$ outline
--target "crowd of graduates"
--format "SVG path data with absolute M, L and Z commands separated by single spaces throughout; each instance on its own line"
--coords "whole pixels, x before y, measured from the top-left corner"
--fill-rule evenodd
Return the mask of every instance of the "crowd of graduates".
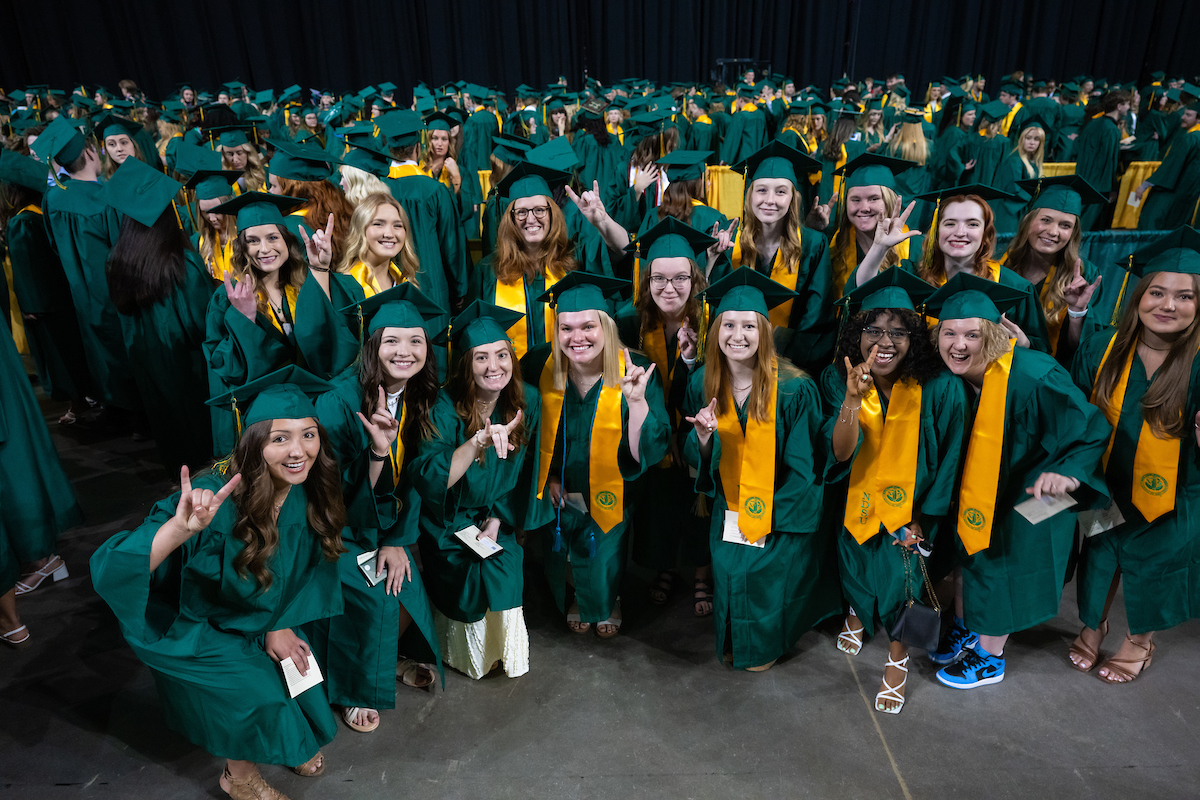
M 406 108 L 389 82 L 344 95 L 292 86 L 278 95 L 231 81 L 210 95 L 188 84 L 159 104 L 123 80 L 119 91 L 30 87 L 0 104 L 0 227 L 11 277 L 13 335 L 1 343 L 0 636 L 12 647 L 30 644 L 16 599 L 68 575 L 55 539 L 81 518 L 14 342 L 26 342 L 41 390 L 64 409 L 59 424 L 99 425 L 152 440 L 179 490 L 91 556 L 91 578 L 137 656 L 153 671 L 167 724 L 226 763 L 219 784 L 233 798 L 280 798 L 255 765 L 277 763 L 316 777 L 338 725 L 370 733 L 395 703 L 395 683 L 432 690 L 446 665 L 476 680 L 498 669 L 514 679 L 535 667 L 522 610 L 526 554 L 538 567 L 570 633 L 618 636 L 629 562 L 653 574 L 646 599 L 661 606 L 684 584 L 696 617 L 712 617 L 715 657 L 736 670 L 767 671 L 820 621 L 840 618 L 837 649 L 856 656 L 871 636 L 889 643 L 875 710 L 894 715 L 904 707 L 911 649 L 928 655 L 943 686 L 967 690 L 1003 681 L 1007 637 L 1057 617 L 1064 585 L 1075 579 L 1082 627 L 1063 662 L 1112 684 L 1133 681 L 1152 663 L 1155 635 L 1200 615 L 1200 537 L 1190 503 L 1200 499 L 1200 235 L 1193 229 L 1200 186 L 1196 85 L 1158 72 L 1144 89 L 1081 76 L 1061 83 L 1005 75 L 992 102 L 981 75 L 935 81 L 913 93 L 900 75 L 817 88 L 747 72 L 734 87 L 640 81 L 517 87 L 511 107 L 500 92 L 470 83 L 415 87 Z M 1084 234 L 1107 226 L 1126 164 L 1163 161 L 1137 192 L 1144 229 L 1161 232 L 1118 264 L 1092 264 L 1080 256 Z M 708 205 L 712 165 L 726 165 L 745 178 L 741 214 L 732 219 Z M 1103 654 L 1118 586 L 1128 622 Z M 287 681 L 316 668 L 324 682 L 292 697 Z M 1045 176 L 1048 161 L 1076 162 L 1075 174 Z

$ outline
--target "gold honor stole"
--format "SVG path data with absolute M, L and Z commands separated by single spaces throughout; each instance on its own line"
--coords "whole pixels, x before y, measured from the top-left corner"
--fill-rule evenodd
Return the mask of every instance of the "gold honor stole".
M 389 169 L 388 179 L 392 179 L 416 175 L 423 175 L 425 174 L 419 165 L 415 164 L 397 164 L 391 166 Z
M 1043 282 L 1043 287 L 1040 298 L 1042 302 L 1051 350 L 1051 355 L 1056 355 L 1059 339 L 1067 312 L 1066 305 L 1051 316 L 1049 309 L 1048 298 L 1055 277 L 1056 267 L 1052 264 Z
M 284 295 L 289 318 L 293 327 L 295 323 L 295 311 L 297 298 L 299 289 L 288 284 L 284 289 Z M 270 313 L 267 316 L 274 326 L 281 334 L 285 333 L 281 324 L 287 320 L 280 320 L 268 300 L 265 292 L 260 292 L 259 296 L 262 302 L 265 303 Z
M 633 299 L 636 303 L 639 295 L 641 258 L 635 255 L 632 276 Z M 692 198 L 691 203 L 693 209 L 698 206 L 706 206 L 704 202 Z M 709 231 L 700 230 L 701 233 L 708 235 Z M 634 243 L 636 243 L 636 237 L 634 237 Z
M 905 378 L 894 385 L 886 419 L 877 389 L 872 387 L 862 399 L 859 419 L 864 438 L 852 468 L 844 517 L 844 525 L 860 545 L 879 533 L 881 523 L 890 532 L 896 531 L 913 520 L 913 510 L 921 417 L 922 387 L 915 381 Z
M 221 247 L 214 247 L 210 270 L 212 277 L 219 282 L 223 282 L 226 275 L 237 277 L 232 267 L 232 247 L 233 239 L 232 237 Z M 203 249 L 204 237 L 200 236 L 200 249 Z
M 738 512 L 738 527 L 749 541 L 756 542 L 770 533 L 772 523 L 776 448 L 776 418 L 778 367 L 776 361 L 772 366 L 772 378 L 769 388 L 769 403 L 766 421 L 758 421 L 748 414 L 746 429 L 743 433 L 730 389 L 725 387 L 725 410 L 717 417 L 722 451 L 719 464 L 719 471 L 728 509 Z
M 383 291 L 376 280 L 372 269 L 362 261 L 358 261 L 348 270 L 348 274 L 355 279 L 364 291 L 365 298 L 369 298 Z M 396 286 L 407 281 L 394 262 L 389 262 L 388 272 Z
M 602 532 L 607 533 L 623 520 L 624 479 L 616 462 L 623 431 L 621 402 L 622 392 L 619 386 L 602 386 L 592 423 L 589 452 L 590 515 Z M 548 476 L 562 411 L 564 390 L 555 388 L 553 361 L 552 357 L 543 368 L 539 383 L 542 404 L 539 447 L 540 453 L 537 498 L 542 499 Z M 620 378 L 626 375 L 624 353 L 620 353 L 618 359 Z M 564 451 L 566 433 L 564 429 Z
M 523 314 L 528 315 L 532 304 L 527 301 L 527 287 L 524 277 L 512 283 L 505 283 L 497 280 L 494 301 L 495 305 Z M 531 346 L 529 340 L 528 316 L 524 316 L 507 331 L 513 342 L 518 359 L 524 356 Z M 544 304 L 543 311 L 545 339 L 551 342 L 551 335 L 555 329 L 555 312 L 549 304 Z M 546 290 L 550 289 L 559 279 L 547 272 L 544 277 Z
M 995 514 L 1003 446 L 1008 381 L 1015 349 L 1010 342 L 1010 350 L 987 367 L 965 459 L 959 496 L 959 514 L 957 530 L 969 556 L 988 547 Z
M 1168 512 L 1174 510 L 1180 451 L 1180 440 L 1176 438 L 1158 438 L 1147 421 L 1143 420 L 1134 457 L 1133 470 L 1134 479 L 1131 494 L 1131 501 L 1149 523 Z M 1105 470 L 1108 465 L 1120 417 L 1136 347 L 1132 347 L 1123 367 L 1121 375 L 1113 390 L 1110 403 L 1107 407 L 1100 406 L 1113 429 L 1103 459 Z M 1097 378 L 1117 339 L 1113 336 L 1096 372 Z M 1090 402 L 1099 406 L 1094 388 Z
M 779 251 L 777 251 L 772 262 L 771 279 L 777 283 L 795 291 L 800 275 L 799 265 L 794 273 L 789 272 L 788 268 L 780 262 Z M 792 305 L 794 300 L 790 299 L 769 310 L 769 320 L 773 326 L 789 327 Z M 739 237 L 731 252 L 731 258 L 732 270 L 742 267 L 742 256 Z M 802 228 L 797 230 L 798 240 L 802 235 Z M 756 265 L 748 265 L 752 270 Z

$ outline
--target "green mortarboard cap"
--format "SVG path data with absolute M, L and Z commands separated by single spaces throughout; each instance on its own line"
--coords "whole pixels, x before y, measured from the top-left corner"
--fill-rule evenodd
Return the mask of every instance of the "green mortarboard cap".
M 979 106 L 979 111 L 984 118 L 992 120 L 1002 120 L 1007 116 L 1011 109 L 998 99 Z
M 523 83 L 516 87 L 515 92 L 516 96 L 524 98 L 539 97 L 539 92 L 532 87 Z
M 391 158 L 388 154 L 380 151 L 371 146 L 371 140 L 356 141 L 348 139 L 347 144 L 351 146 L 348 153 L 340 160 L 340 164 L 363 170 L 380 178 L 386 178 L 390 172 Z
M 265 90 L 254 93 L 253 100 L 256 105 L 271 105 L 274 101 L 274 93 L 270 90 Z
M 525 160 L 535 165 L 569 174 L 580 162 L 567 137 L 558 137 L 542 145 L 530 149 L 524 153 Z
M 67 115 L 58 115 L 38 137 L 31 148 L 41 161 L 48 164 L 52 159 L 63 165 L 69 164 L 76 160 L 85 149 L 86 140 Z
M 659 258 L 682 257 L 694 260 L 710 246 L 716 242 L 712 237 L 671 216 L 667 216 L 652 227 L 627 248 L 636 250 L 640 258 L 649 263 Z
M 415 100 L 415 110 L 422 115 L 428 114 L 436 109 L 436 101 L 431 97 L 417 97 Z
M 677 149 L 659 159 L 656 163 L 666 167 L 667 176 L 670 181 L 687 180 L 695 180 L 704 176 L 706 169 L 706 159 L 713 155 L 713 151 L 683 150 Z
M 131 110 L 134 106 L 132 101 L 120 99 L 114 99 L 109 101 L 109 104 L 112 108 L 120 110 Z
M 795 187 L 800 188 L 798 175 L 821 168 L 820 163 L 803 153 L 777 140 L 773 140 L 767 145 L 738 164 L 733 165 L 732 169 L 745 175 L 745 192 L 749 191 L 753 181 L 763 178 L 783 178 L 789 180 Z
M 1015 83 L 1011 82 L 1004 82 L 1000 88 L 1000 92 L 1007 93 L 1011 95 L 1020 95 L 1023 91 L 1022 87 Z
M 1015 195 L 996 189 L 990 186 L 978 184 L 971 184 L 962 186 L 948 188 L 917 195 L 915 199 L 933 201 L 940 201 L 944 204 L 948 198 L 961 195 L 975 195 L 988 202 L 996 200 L 1014 200 L 1018 199 Z
M 101 187 L 100 198 L 108 206 L 148 227 L 152 227 L 182 188 L 182 184 L 136 158 L 127 158 Z
M 74 95 L 72 98 L 72 104 L 80 108 L 90 111 L 99 107 L 97 103 L 89 97 L 82 95 Z
M 728 275 L 711 285 L 702 293 L 706 301 L 715 307 L 712 319 L 727 311 L 754 311 L 765 317 L 769 317 L 769 309 L 799 295 L 752 268 L 743 268 L 734 270 Z
M 1149 74 L 1154 81 L 1161 82 L 1166 78 L 1165 72 L 1161 71 L 1155 71 Z
M 629 281 L 576 270 L 571 272 L 544 292 L 537 300 L 550 304 L 558 314 L 591 310 L 603 311 L 611 315 L 611 304 L 606 298 L 631 285 Z
M 227 126 L 214 127 L 207 130 L 210 137 L 215 137 L 217 146 L 235 148 L 248 143 L 247 131 L 253 126 L 239 125 Z
M 35 159 L 5 148 L 0 148 L 0 181 L 24 187 L 45 194 L 49 184 L 49 168 L 46 164 Z
M 331 174 L 333 159 L 328 152 L 319 147 L 312 145 L 279 141 L 268 141 L 277 150 L 270 163 L 270 172 L 277 177 L 301 181 L 322 181 Z
M 236 215 L 238 232 L 260 225 L 273 224 L 286 227 L 283 214 L 295 210 L 307 202 L 302 198 L 258 192 L 246 192 L 212 209 L 210 213 Z
M 1194 98 L 1200 98 L 1200 88 L 1189 82 L 1185 82 L 1179 90 L 1181 94 L 1185 94 L 1193 97 Z
M 177 115 L 186 111 L 187 107 L 182 102 L 175 100 L 167 100 L 162 103 L 162 108 L 164 112 L 173 115 Z
M 1026 292 L 1004 286 L 998 283 L 961 271 L 928 298 L 925 304 L 925 313 L 942 321 L 975 318 L 981 318 L 997 324 L 1001 323 L 1001 314 L 1006 312 L 1028 296 Z
M 1107 198 L 1097 190 L 1085 179 L 1075 174 L 1017 181 L 1017 185 L 1029 192 L 1034 197 L 1030 209 L 1046 208 L 1081 217 L 1084 204 L 1106 203 Z
M 243 429 L 261 421 L 279 419 L 296 419 L 317 418 L 313 397 L 329 391 L 333 388 L 330 383 L 294 365 L 290 365 L 207 401 L 209 405 L 220 407 L 236 406 L 245 410 L 242 422 Z
M 861 154 L 834 172 L 835 175 L 841 174 L 846 176 L 845 189 L 876 185 L 885 186 L 894 191 L 898 191 L 895 176 L 917 165 L 916 162 L 888 157 L 868 152 Z
M 388 94 L 394 92 L 398 87 L 393 83 L 385 81 L 377 85 L 377 89 L 380 94 Z
M 459 124 L 458 120 L 444 113 L 438 112 L 427 116 L 424 121 L 428 130 L 438 130 L 449 131 L 455 126 Z
M 421 328 L 432 336 L 429 324 L 447 312 L 410 283 L 403 283 L 341 310 L 345 313 L 357 312 L 365 323 L 367 336 L 384 327 L 409 328 Z
M 452 340 L 457 352 L 467 352 L 470 348 L 502 341 L 510 341 L 507 330 L 523 318 L 524 314 L 479 300 L 475 300 L 466 307 L 437 339 L 440 344 Z
M 1068 81 L 1060 85 L 1060 92 L 1074 94 L 1079 92 L 1080 88 L 1078 84 L 1072 81 Z
M 706 110 L 711 106 L 709 101 L 703 94 L 696 94 L 689 97 L 688 100 L 695 103 L 700 110 Z
M 918 107 L 906 107 L 902 113 L 902 123 L 907 124 L 924 124 L 924 110 Z
M 300 85 L 293 85 L 283 90 L 278 99 L 278 102 L 285 103 L 299 100 L 302 92 Z
M 847 294 L 838 302 L 845 305 L 849 313 L 853 314 L 860 310 L 883 309 L 900 309 L 915 310 L 935 292 L 936 288 L 907 270 L 895 268 L 889 268 Z
M 226 88 L 232 90 L 235 92 L 239 92 L 243 89 L 246 88 L 245 84 L 235 80 L 222 84 Z
M 208 148 L 182 142 L 175 146 L 175 171 L 186 176 L 190 176 L 201 170 L 214 171 L 222 171 L 222 158 L 220 154 Z
M 548 168 L 526 161 L 516 165 L 497 186 L 498 195 L 506 201 L 506 205 L 516 199 L 540 196 L 553 197 L 553 190 L 567 183 L 570 178 L 570 174 L 557 170 Z
M 425 127 L 420 115 L 413 111 L 407 110 L 398 110 L 386 114 L 380 117 L 377 122 L 381 132 L 387 140 L 388 147 L 410 147 L 419 141 L 420 133 Z
M 241 173 L 237 171 L 217 170 L 200 170 L 195 172 L 185 185 L 188 188 L 195 189 L 195 200 L 212 200 L 220 198 L 233 196 L 232 184 L 241 177 Z
M 480 102 L 484 99 L 488 92 L 487 89 L 479 85 L 471 83 L 467 83 L 462 89 L 462 92 L 471 96 L 476 102 Z
M 737 87 L 736 92 L 739 97 L 752 97 L 755 93 L 755 88 L 752 84 L 740 83 Z
M 1190 226 L 1184 225 L 1172 231 L 1153 243 L 1134 252 L 1132 271 L 1139 278 L 1156 271 L 1190 274 L 1200 274 L 1200 233 Z

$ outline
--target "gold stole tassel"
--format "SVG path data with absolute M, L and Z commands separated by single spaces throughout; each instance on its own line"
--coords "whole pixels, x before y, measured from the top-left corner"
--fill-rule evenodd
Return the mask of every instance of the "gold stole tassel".
M 494 301 L 495 305 L 526 315 L 511 326 L 508 330 L 509 335 L 513 342 L 518 359 L 524 356 L 531 347 L 528 315 L 531 311 L 526 299 L 526 288 L 524 277 L 513 283 L 505 283 L 497 280 Z M 543 308 L 544 331 L 546 340 L 550 342 L 555 326 L 554 311 L 548 303 Z M 544 276 L 544 287 L 548 290 L 559 280 L 548 272 Z
M 1011 349 L 987 367 L 965 460 L 959 497 L 959 515 L 957 530 L 968 554 L 973 554 L 988 547 L 994 520 L 1002 456 L 1008 381 L 1015 349 Z
M 773 260 L 770 277 L 773 281 L 795 292 L 800 274 L 798 265 L 795 272 L 790 272 L 787 266 L 781 262 L 780 255 L 781 248 L 777 251 Z M 773 326 L 789 327 L 793 300 L 789 299 L 769 311 L 769 320 Z M 743 267 L 740 237 L 731 251 L 731 269 Z M 796 231 L 798 239 L 802 241 L 802 227 Z M 753 269 L 757 265 L 746 265 Z
M 725 411 L 718 416 L 722 453 L 719 465 L 719 472 L 728 508 L 738 510 L 738 528 L 749 541 L 756 542 L 770 533 L 773 516 L 773 502 L 775 478 L 776 436 L 776 411 L 778 368 L 775 362 L 769 389 L 769 403 L 766 421 L 758 421 L 749 415 L 744 435 L 729 387 L 725 388 Z

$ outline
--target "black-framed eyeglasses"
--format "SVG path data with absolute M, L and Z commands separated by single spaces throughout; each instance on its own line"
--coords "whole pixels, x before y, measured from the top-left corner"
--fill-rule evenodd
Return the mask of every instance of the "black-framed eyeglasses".
M 515 220 L 519 222 L 524 222 L 528 217 L 531 212 L 536 220 L 544 220 L 549 212 L 549 205 L 537 206 L 539 207 L 530 208 L 514 209 L 512 213 Z
M 670 278 L 660 275 L 652 275 L 649 279 L 651 286 L 657 289 L 661 289 L 665 287 L 668 282 L 677 290 L 681 290 L 687 287 L 691 282 L 691 277 L 688 273 L 674 276 Z
M 869 326 L 863 328 L 862 332 L 866 340 L 870 343 L 875 343 L 885 336 L 887 336 L 891 342 L 896 343 L 908 341 L 909 333 L 906 329 L 897 329 L 885 330 L 875 327 Z

